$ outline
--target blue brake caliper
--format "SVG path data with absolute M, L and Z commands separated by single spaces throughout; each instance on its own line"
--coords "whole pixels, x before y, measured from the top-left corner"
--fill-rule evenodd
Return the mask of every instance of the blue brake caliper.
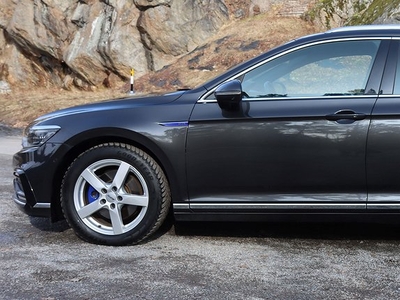
M 89 186 L 87 193 L 87 198 L 90 204 L 91 203 L 95 201 L 99 198 L 99 193 L 91 186 Z

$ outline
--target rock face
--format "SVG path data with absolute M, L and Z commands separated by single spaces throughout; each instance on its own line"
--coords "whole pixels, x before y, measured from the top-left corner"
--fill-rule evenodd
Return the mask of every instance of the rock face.
M 202 45 L 224 25 L 229 24 L 233 26 L 236 20 L 270 11 L 282 16 L 298 16 L 305 12 L 317 0 L 135 0 L 0 0 L 0 80 L 8 83 L 11 87 L 18 85 L 50 87 L 59 86 L 69 90 L 75 87 L 89 90 L 102 85 L 109 87 L 118 87 L 129 80 L 130 71 L 133 67 L 137 78 L 151 71 L 159 70 Z
M 281 16 L 299 16 L 303 14 L 315 4 L 316 0 L 288 0 L 284 1 L 280 0 L 251 0 L 249 14 L 251 16 L 266 12 L 272 10 L 276 10 L 277 14 Z
M 149 64 L 149 69 L 160 69 L 167 64 L 171 60 L 167 57 L 171 55 L 175 57 L 193 50 L 219 29 L 229 19 L 228 11 L 223 1 L 217 0 L 189 1 L 166 0 L 162 1 L 135 1 L 143 10 L 138 21 L 138 27 L 142 35 L 145 48 L 149 53 L 151 57 Z M 157 3 L 161 3 L 161 5 L 153 6 Z
M 202 45 L 224 25 L 236 26 L 235 20 L 272 11 L 279 16 L 295 16 L 304 15 L 328 28 L 346 25 L 377 23 L 400 23 L 400 0 L 235 0 L 0 0 L 0 80 L 10 85 L 43 86 L 61 86 L 68 90 L 76 87 L 89 90 L 102 85 L 109 87 L 118 87 L 129 79 L 131 67 L 135 70 L 136 77 L 161 69 Z
M 314 22 L 321 24 L 324 28 L 329 28 L 352 25 L 375 24 L 393 24 L 400 23 L 400 0 L 331 0 L 318 1 L 317 3 L 309 13 Z
M 310 12 L 315 22 L 323 27 L 327 29 L 349 25 L 351 24 L 351 19 L 363 13 L 371 4 L 375 0 L 325 0 L 317 3 Z M 368 25 L 368 22 L 364 23 Z
M 7 76 L 0 74 L 0 80 L 6 80 L 12 84 L 19 82 L 46 86 L 59 85 L 68 89 L 74 86 L 89 88 L 103 84 L 107 86 L 119 84 L 129 76 L 131 67 L 135 69 L 135 73 L 139 76 L 151 70 L 157 70 L 174 60 L 178 56 L 192 50 L 197 47 L 229 20 L 227 7 L 222 0 L 195 0 L 189 1 L 167 0 L 78 0 L 0 0 L 0 69 L 8 69 Z

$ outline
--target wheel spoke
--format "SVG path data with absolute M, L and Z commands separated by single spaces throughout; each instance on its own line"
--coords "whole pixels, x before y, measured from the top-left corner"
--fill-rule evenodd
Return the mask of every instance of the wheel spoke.
M 108 244 L 119 244 L 119 239 L 125 239 L 124 234 L 142 230 L 148 226 L 143 220 L 151 217 L 147 212 L 151 209 L 150 204 L 149 182 L 145 179 L 148 174 L 146 169 L 140 164 L 132 164 L 117 158 L 108 157 L 98 160 L 92 157 L 93 153 L 102 150 L 97 148 L 87 153 L 80 158 L 86 164 L 81 170 L 78 161 L 71 166 L 71 170 L 80 170 L 79 176 L 75 177 L 74 172 L 67 172 L 65 181 L 75 180 L 72 192 L 73 203 L 63 201 L 63 209 L 69 213 L 68 220 L 78 228 L 82 228 L 82 235 L 91 240 Z M 150 187 L 157 187 L 161 183 L 153 182 L 154 172 L 160 169 L 154 164 L 155 170 L 151 169 Z M 70 199 L 67 190 L 63 190 L 63 197 Z M 129 154 L 135 155 L 138 153 L 129 151 Z M 149 164 L 146 159 L 142 164 Z M 119 151 L 114 154 L 119 157 Z M 137 156 L 138 160 L 143 158 Z
M 129 205 L 133 205 L 137 206 L 146 207 L 148 206 L 149 200 L 147 196 L 136 195 L 130 194 L 126 194 L 128 195 L 123 195 L 123 199 L 121 202 L 122 204 Z
M 123 223 L 121 214 L 120 209 L 116 208 L 111 210 L 109 210 L 112 226 L 114 234 L 122 234 L 124 231 L 124 225 Z
M 85 206 L 78 210 L 77 211 L 78 214 L 81 219 L 84 219 L 90 216 L 101 209 L 103 206 L 101 205 L 99 200 L 97 200 Z
M 92 172 L 88 169 L 86 169 L 82 172 L 81 176 L 98 192 L 101 193 L 101 190 L 106 187 L 105 183 L 101 180 L 99 179 L 97 175 Z
M 113 181 L 113 186 L 115 186 L 119 189 L 122 187 L 128 174 L 130 170 L 130 166 L 129 164 L 125 162 L 121 162 Z

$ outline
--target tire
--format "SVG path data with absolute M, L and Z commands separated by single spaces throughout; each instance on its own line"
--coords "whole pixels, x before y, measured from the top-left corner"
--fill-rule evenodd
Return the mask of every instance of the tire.
M 86 151 L 74 160 L 67 170 L 64 176 L 61 189 L 61 204 L 64 216 L 78 237 L 92 243 L 117 246 L 138 243 L 155 232 L 166 218 L 171 201 L 170 192 L 167 180 L 162 170 L 153 158 L 143 151 L 130 145 L 115 143 L 106 143 L 94 147 Z

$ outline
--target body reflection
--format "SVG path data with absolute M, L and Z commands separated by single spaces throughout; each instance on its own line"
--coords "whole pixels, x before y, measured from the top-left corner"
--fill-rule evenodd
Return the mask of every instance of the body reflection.
M 370 122 L 369 117 L 346 124 L 327 120 L 326 116 L 349 107 L 349 99 L 337 99 L 331 100 L 305 100 L 249 101 L 247 114 L 230 118 L 221 113 L 217 116 L 217 108 L 212 105 L 207 105 L 195 108 L 189 129 L 187 146 L 188 178 L 190 198 L 194 201 L 212 196 L 219 199 L 226 199 L 227 195 L 241 195 L 230 201 L 247 202 L 259 202 L 282 201 L 282 195 L 295 202 L 327 202 L 338 201 L 338 195 L 342 202 L 366 202 L 365 162 L 367 133 Z M 369 116 L 375 99 L 367 98 L 357 101 L 350 109 Z M 214 114 L 212 121 L 203 121 L 200 116 Z M 314 195 L 309 199 L 305 197 L 294 197 L 295 194 Z M 210 172 L 215 175 L 212 180 L 207 176 Z

